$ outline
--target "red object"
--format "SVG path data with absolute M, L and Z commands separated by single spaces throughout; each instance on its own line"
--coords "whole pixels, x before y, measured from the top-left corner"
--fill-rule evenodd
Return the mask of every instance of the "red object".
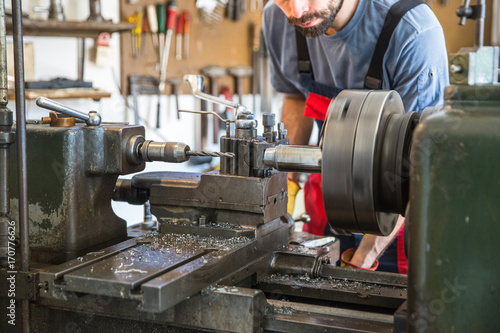
M 142 22 L 143 23 L 142 28 L 142 33 L 148 33 L 150 32 L 149 23 L 147 12 L 147 9 L 144 9 L 143 17 Z
M 184 32 L 183 30 L 184 35 L 189 35 L 190 33 L 190 27 L 191 17 L 189 12 L 187 11 L 183 11 L 182 14 L 183 21 L 184 27 Z
M 356 250 L 357 249 L 351 248 L 342 253 L 341 258 L 342 262 L 349 266 L 350 267 L 358 269 L 374 271 L 378 268 L 379 264 L 379 262 L 380 261 L 376 260 L 372 267 L 368 268 L 364 268 L 360 266 L 353 264 L 345 258 L 346 256 L 351 260 Z
M 398 232 L 397 237 L 397 262 L 398 272 L 402 274 L 407 274 L 408 272 L 408 262 L 404 249 L 404 234 L 405 222 Z
M 303 226 L 303 231 L 311 233 L 317 235 L 323 235 L 327 223 L 327 219 L 324 207 L 323 200 L 321 185 L 321 174 L 311 174 L 309 178 L 304 187 L 305 210 L 309 213 L 311 217 L 311 221 Z
M 182 15 L 178 15 L 177 18 L 176 29 L 176 33 L 177 35 L 181 35 L 183 30 L 183 17 Z
M 167 30 L 169 30 L 173 29 L 177 12 L 177 8 L 174 4 L 176 3 L 174 2 L 169 2 L 169 4 L 167 8 L 167 22 L 166 26 Z
M 327 111 L 332 99 L 310 92 L 308 97 L 306 101 L 305 111 L 304 112 L 304 116 L 305 116 L 322 121 L 324 121 L 326 118 Z

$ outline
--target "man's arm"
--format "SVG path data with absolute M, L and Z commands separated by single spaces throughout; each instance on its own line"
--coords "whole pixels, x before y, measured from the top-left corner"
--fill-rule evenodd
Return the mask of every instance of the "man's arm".
M 307 145 L 309 142 L 314 122 L 313 118 L 306 117 L 304 116 L 305 104 L 305 97 L 301 94 L 285 94 L 283 99 L 282 116 L 281 120 L 284 124 L 287 131 L 287 135 L 292 145 Z
M 400 229 L 404 222 L 404 217 L 399 216 L 398 220 L 394 229 L 389 236 L 381 236 L 365 235 L 350 261 L 354 265 L 364 268 L 371 268 L 375 262 L 383 253 L 386 249 L 391 243 L 397 235 Z

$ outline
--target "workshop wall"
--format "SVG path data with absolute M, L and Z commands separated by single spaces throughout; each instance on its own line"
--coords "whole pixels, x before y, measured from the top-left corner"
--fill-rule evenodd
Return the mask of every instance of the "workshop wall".
M 169 53 L 167 72 L 167 78 L 181 78 L 185 74 L 198 74 L 202 68 L 209 66 L 220 66 L 227 68 L 238 65 L 252 66 L 253 25 L 261 25 L 262 12 L 259 7 L 252 11 L 249 3 L 259 3 L 259 1 L 247 1 L 247 9 L 237 21 L 225 18 L 225 9 L 217 8 L 212 14 L 208 14 L 196 7 L 196 1 L 177 1 L 178 13 L 186 11 L 190 14 L 191 19 L 189 43 L 189 56 L 180 60 L 176 59 L 176 28 L 175 24 Z M 121 80 L 122 87 L 128 88 L 127 79 L 128 75 L 148 75 L 159 77 L 159 71 L 157 70 L 158 56 L 154 49 L 151 34 L 142 35 L 141 50 L 137 59 L 133 55 L 133 47 L 132 34 L 121 34 L 122 63 Z M 131 5 L 129 0 L 120 0 L 120 15 L 123 21 L 132 16 L 138 11 L 143 11 L 147 5 L 155 5 L 158 0 L 140 0 Z M 224 85 L 234 87 L 234 83 L 230 76 L 222 77 L 218 86 Z M 244 80 L 245 93 L 250 93 L 250 80 Z M 183 93 L 189 93 L 187 86 L 181 87 Z M 169 94 L 171 90 L 168 87 L 164 92 Z M 260 1 L 261 5 L 267 1 Z

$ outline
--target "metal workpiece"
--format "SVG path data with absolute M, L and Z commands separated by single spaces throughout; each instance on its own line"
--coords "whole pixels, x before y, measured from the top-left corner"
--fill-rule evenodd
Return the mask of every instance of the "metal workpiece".
M 52 100 L 45 97 L 38 97 L 36 100 L 36 104 L 40 107 L 64 114 L 79 119 L 84 120 L 87 126 L 99 126 L 101 123 L 101 117 L 99 113 L 95 111 L 91 111 L 87 114 L 80 112 L 62 104 Z
M 266 149 L 264 156 L 264 163 L 280 171 L 290 172 L 321 173 L 321 169 L 322 153 L 320 147 L 308 146 L 278 145 L 278 146 Z
M 330 104 L 326 121 L 322 135 L 322 177 L 323 197 L 326 213 L 331 227 L 338 233 L 365 233 L 381 235 L 389 235 L 396 223 L 398 214 L 404 214 L 408 200 L 409 168 L 409 156 L 412 133 L 418 122 L 418 116 L 415 112 L 404 113 L 404 106 L 398 94 L 392 91 L 355 91 L 345 90 Z
M 155 142 L 148 139 L 138 146 L 137 152 L 139 157 L 143 160 L 148 162 L 157 161 L 172 163 L 180 163 L 189 160 L 187 153 L 191 148 L 187 145 L 182 143 L 174 142 Z

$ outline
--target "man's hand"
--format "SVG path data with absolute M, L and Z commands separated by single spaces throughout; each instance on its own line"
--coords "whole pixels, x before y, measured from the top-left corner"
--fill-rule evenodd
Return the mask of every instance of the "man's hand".
M 394 229 L 389 236 L 381 236 L 365 235 L 350 261 L 354 265 L 358 266 L 362 268 L 368 268 L 372 267 L 375 262 L 383 253 L 397 235 L 397 234 L 404 222 L 405 218 L 400 215 Z

